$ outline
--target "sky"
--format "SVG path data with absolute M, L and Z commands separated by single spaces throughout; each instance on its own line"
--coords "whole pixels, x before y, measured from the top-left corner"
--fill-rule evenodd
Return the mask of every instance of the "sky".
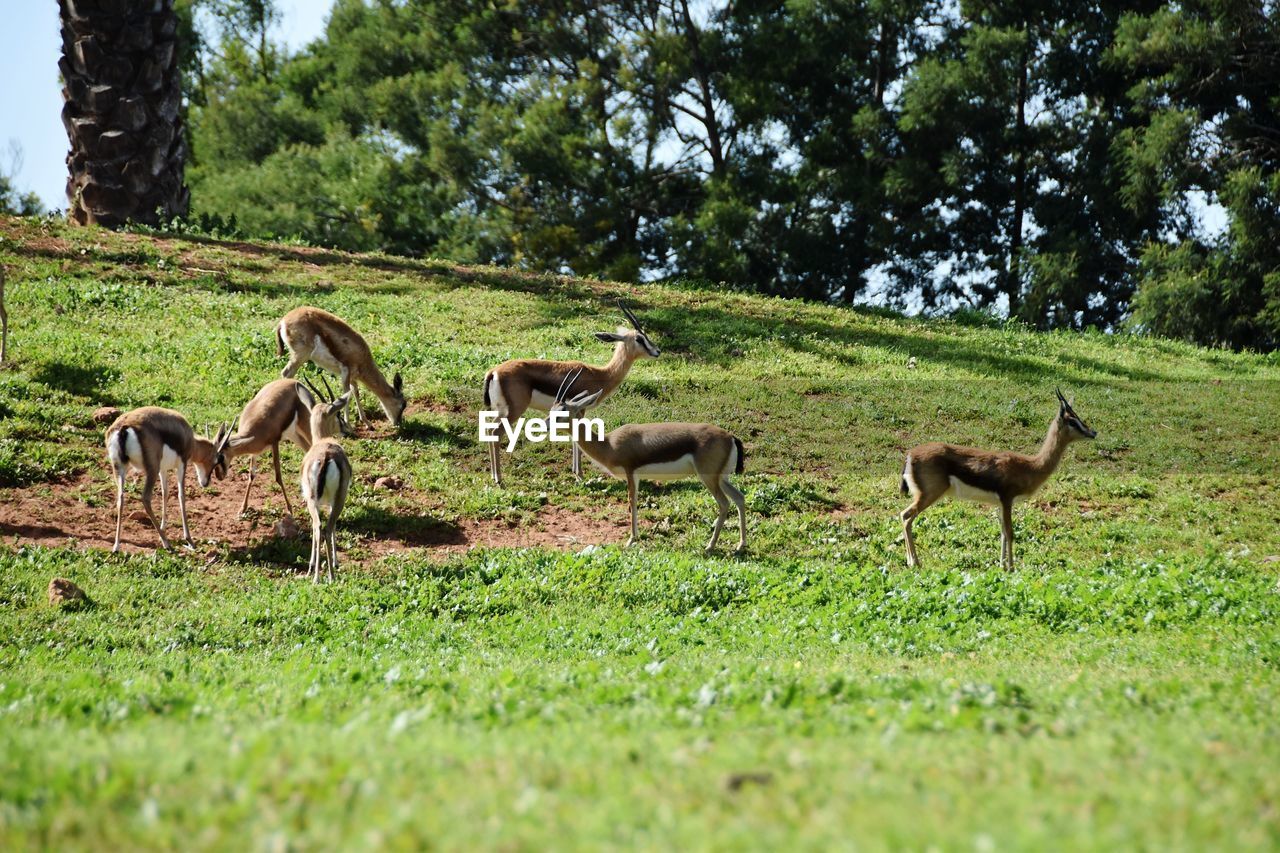
M 65 209 L 66 155 L 70 146 L 61 119 L 62 100 L 57 63 L 61 53 L 58 6 L 53 0 L 0 0 L 0 81 L 7 81 L 0 85 L 0 171 L 15 177 L 15 187 L 21 192 L 35 191 L 47 209 Z M 275 36 L 294 51 L 320 35 L 333 0 L 279 0 L 282 19 Z

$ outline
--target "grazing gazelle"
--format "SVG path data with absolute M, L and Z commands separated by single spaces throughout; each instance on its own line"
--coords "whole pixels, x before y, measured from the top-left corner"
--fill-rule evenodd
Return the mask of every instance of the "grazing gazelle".
M 254 480 L 256 457 L 271 449 L 275 478 L 282 491 L 289 516 L 293 512 L 287 489 L 282 480 L 279 457 L 279 444 L 285 440 L 292 441 L 305 452 L 312 446 L 310 418 L 318 394 L 294 379 L 278 379 L 267 384 L 247 403 L 238 418 L 238 429 L 226 445 L 225 456 L 228 462 L 239 456 L 250 456 L 248 481 L 240 511 L 242 515 L 247 511 L 251 488 Z
M 486 410 L 495 411 L 502 421 L 514 424 L 530 407 L 542 411 L 549 411 L 554 403 L 557 390 L 571 372 L 579 376 L 575 384 L 581 391 L 595 395 L 590 406 L 596 405 L 613 393 L 627 375 L 634 361 L 643 357 L 658 358 L 660 351 L 643 331 L 636 316 L 619 301 L 619 306 L 634 329 L 618 326 L 616 332 L 597 332 L 594 337 L 605 342 L 616 342 L 612 359 L 604 366 L 585 365 L 581 362 L 526 359 L 509 360 L 488 371 L 484 377 L 483 398 Z M 491 472 L 495 484 L 502 485 L 499 446 L 494 442 L 489 444 Z M 572 469 L 575 476 L 581 477 L 581 455 L 576 443 L 572 451 Z
M 287 347 L 291 358 L 282 372 L 282 378 L 292 378 L 303 364 L 309 361 L 339 377 L 342 391 L 352 393 L 358 420 L 368 423 L 359 400 L 359 384 L 364 384 L 379 400 L 389 420 L 396 426 L 400 425 L 407 404 L 402 387 L 402 378 L 398 372 L 390 384 L 373 361 L 371 350 L 363 337 L 337 316 L 315 307 L 303 306 L 290 311 L 276 326 L 278 356 L 283 356 Z
M 228 470 L 224 453 L 229 433 L 224 423 L 213 441 L 196 436 L 186 419 L 178 412 L 156 407 L 143 407 L 121 415 L 106 431 L 105 446 L 117 480 L 117 517 L 114 552 L 120 549 L 125 480 L 130 470 L 143 472 L 142 502 L 144 509 L 159 535 L 163 548 L 172 547 L 164 532 L 167 497 L 168 474 L 176 471 L 177 491 L 183 538 L 188 545 L 193 545 L 189 532 L 185 508 L 185 474 L 188 463 L 195 466 L 200 485 L 207 488 L 212 474 L 222 480 Z M 160 484 L 162 501 L 161 521 L 157 522 L 151 505 L 152 491 L 158 478 Z
M 319 582 L 322 553 L 327 564 L 328 580 L 333 581 L 337 565 L 336 524 L 344 506 L 352 477 L 352 470 L 346 453 L 335 438 L 341 431 L 340 414 L 352 396 L 349 391 L 331 402 L 317 401 L 310 412 L 310 432 L 313 443 L 303 459 L 301 478 L 302 493 L 312 521 L 312 543 L 310 565 L 313 582 Z M 321 519 L 322 509 L 327 515 L 323 525 Z
M 901 478 L 901 492 L 912 497 L 912 504 L 901 513 L 909 567 L 919 565 L 912 534 L 912 521 L 939 499 L 950 494 L 960 499 L 997 505 L 1001 507 L 1002 563 L 1007 570 L 1013 568 L 1013 542 L 1012 509 L 1014 502 L 1034 495 L 1058 467 L 1067 446 L 1076 440 L 1096 438 L 1097 433 L 1079 418 L 1060 391 L 1055 391 L 1061 408 L 1050 424 L 1040 451 L 1033 456 L 1007 451 L 988 451 L 935 442 L 917 446 L 907 452 Z
M 715 547 L 732 501 L 737 508 L 741 536 L 735 552 L 742 553 L 746 548 L 745 496 L 728 480 L 731 475 L 743 473 L 745 454 L 743 444 L 735 435 L 715 425 L 701 423 L 651 423 L 623 425 L 600 438 L 592 438 L 588 429 L 577 439 L 584 453 L 600 468 L 616 478 L 627 481 L 631 521 L 631 534 L 625 546 L 631 546 L 638 537 L 637 480 L 664 480 L 697 477 L 713 495 L 719 512 L 705 552 L 710 553 Z M 566 410 L 572 423 L 581 419 L 585 411 L 598 401 L 602 391 L 585 391 L 566 401 L 571 386 L 576 384 L 578 372 L 567 376 L 555 398 L 551 411 Z

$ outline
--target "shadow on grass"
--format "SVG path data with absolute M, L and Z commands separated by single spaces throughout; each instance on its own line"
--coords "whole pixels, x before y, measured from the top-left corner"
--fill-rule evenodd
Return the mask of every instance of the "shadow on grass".
M 406 419 L 402 423 L 399 429 L 399 436 L 415 442 L 426 444 L 443 443 L 455 448 L 469 448 L 475 446 L 476 442 L 461 434 L 423 421 Z
M 115 378 L 115 372 L 103 366 L 84 366 L 57 361 L 41 363 L 32 373 L 32 381 L 36 383 L 99 403 L 107 401 L 106 388 Z
M 463 545 L 468 541 L 464 531 L 458 525 L 425 515 L 405 515 L 394 513 L 378 507 L 362 506 L 354 508 L 343 516 L 344 527 L 350 532 L 380 540 L 401 543 L 407 547 L 425 547 L 445 545 Z

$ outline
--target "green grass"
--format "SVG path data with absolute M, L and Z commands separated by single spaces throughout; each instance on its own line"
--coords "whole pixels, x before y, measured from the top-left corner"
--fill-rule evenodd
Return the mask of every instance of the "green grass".
M 195 424 L 227 420 L 279 368 L 271 328 L 288 309 L 307 302 L 336 311 L 366 333 L 381 364 L 403 372 L 412 408 L 398 436 L 347 443 L 358 476 L 339 540 L 350 556 L 336 584 L 316 588 L 299 576 L 306 548 L 268 548 L 234 559 L 0 547 L 0 847 L 115 848 L 626 847 L 1273 848 L 1280 844 L 1280 633 L 1279 359 L 1121 336 L 1032 333 L 1012 326 L 925 321 L 676 286 L 639 288 L 427 261 L 182 239 L 153 239 L 23 220 L 0 220 L 0 262 L 9 268 L 10 364 L 0 375 L 0 500 L 66 475 L 89 475 L 82 499 L 112 513 L 95 406 L 161 404 L 184 410 Z M 505 461 L 508 489 L 490 487 L 474 421 L 483 370 L 512 355 L 606 359 L 590 333 L 619 322 L 608 300 L 625 292 L 664 354 L 641 364 L 601 413 L 608 425 L 667 418 L 717 421 L 746 441 L 751 556 L 702 558 L 714 503 L 697 484 L 644 487 L 639 549 L 484 549 L 445 559 L 429 548 L 376 559 L 361 540 L 379 531 L 497 518 L 528 525 L 547 504 L 618 522 L 625 517 L 625 487 L 608 479 L 572 480 L 565 447 L 521 447 Z M 897 521 L 901 451 L 926 439 L 1033 450 L 1054 410 L 1052 388 L 1061 385 L 1100 438 L 1076 447 L 1041 496 L 1016 512 L 1018 570 L 998 570 L 998 521 L 988 509 L 943 503 L 916 523 L 923 569 L 905 569 Z M 43 600 L 51 576 L 72 577 L 96 602 L 84 612 L 58 612 Z M 372 489 L 363 476 L 400 473 L 423 502 Z M 285 452 L 286 479 L 296 480 L 297 450 Z

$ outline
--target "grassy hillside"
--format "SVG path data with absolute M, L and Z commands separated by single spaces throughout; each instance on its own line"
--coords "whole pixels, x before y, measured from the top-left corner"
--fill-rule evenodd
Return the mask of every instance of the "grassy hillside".
M 694 288 L 626 285 L 290 247 L 118 234 L 26 220 L 0 220 L 0 263 L 9 268 L 10 362 L 0 374 L 0 779 L 0 841 L 6 846 L 471 846 L 774 846 L 789 841 L 815 846 L 1273 846 L 1280 842 L 1280 757 L 1274 715 L 1280 685 L 1279 360 L 1103 334 L 1037 334 L 1013 327 L 927 322 Z M 338 539 L 346 561 L 337 585 L 315 588 L 300 577 L 309 546 L 270 535 L 284 503 L 261 477 L 249 519 L 236 519 L 242 480 L 189 494 L 197 553 L 155 554 L 145 525 L 126 521 L 126 556 L 91 547 L 114 520 L 95 407 L 166 404 L 200 424 L 228 420 L 280 367 L 271 330 L 298 303 L 332 309 L 365 333 L 380 364 L 403 373 L 411 407 L 399 433 L 382 421 L 347 443 L 357 478 Z M 716 421 L 745 440 L 751 555 L 701 557 L 715 504 L 698 483 L 642 488 L 640 548 L 622 551 L 627 516 L 623 483 L 570 477 L 565 446 L 521 447 L 505 461 L 506 489 L 490 486 L 474 423 L 484 369 L 514 355 L 605 361 L 609 349 L 589 335 L 621 321 L 610 300 L 624 294 L 664 354 L 641 364 L 600 413 L 608 425 L 660 419 Z M 903 449 L 927 439 L 1034 450 L 1053 412 L 1059 384 L 1100 437 L 1076 447 L 1040 496 L 1015 512 L 1018 570 L 1000 572 L 996 515 L 975 505 L 939 504 L 916 523 L 922 570 L 904 568 L 897 487 Z M 53 575 L 80 582 L 98 604 L 84 613 L 60 613 L 43 601 Z M 294 487 L 300 453 L 287 449 L 285 482 Z M 407 481 L 398 493 L 372 487 L 386 473 Z

